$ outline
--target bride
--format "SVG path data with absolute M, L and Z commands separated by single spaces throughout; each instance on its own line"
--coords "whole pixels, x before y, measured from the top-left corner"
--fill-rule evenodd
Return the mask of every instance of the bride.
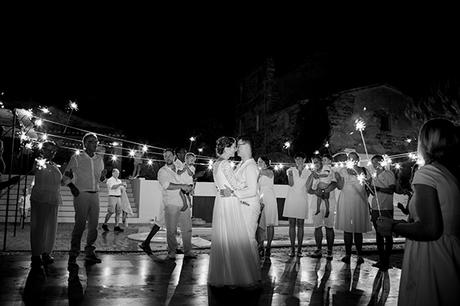
M 236 150 L 236 139 L 228 137 L 220 137 L 216 143 L 216 152 L 219 157 L 213 165 L 213 174 L 215 184 L 218 190 L 215 201 L 213 213 L 212 228 L 212 239 L 210 257 L 208 281 L 209 285 L 214 286 L 251 287 L 259 285 L 261 277 L 259 258 L 258 253 L 252 242 L 251 236 L 245 219 L 243 206 L 248 204 L 242 201 L 234 195 L 230 197 L 222 197 L 219 191 L 231 187 L 232 190 L 240 190 L 245 187 L 244 183 L 238 182 L 228 159 L 234 155 Z

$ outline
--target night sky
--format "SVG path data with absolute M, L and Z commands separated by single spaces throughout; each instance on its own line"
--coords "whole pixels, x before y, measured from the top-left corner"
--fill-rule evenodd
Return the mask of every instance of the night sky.
M 190 22 L 193 18 L 183 19 L 180 24 L 172 21 L 168 24 L 142 19 L 131 24 L 121 21 L 77 22 L 61 17 L 60 22 L 40 26 L 32 25 L 21 30 L 3 33 L 0 61 L 0 90 L 5 92 L 3 99 L 6 104 L 10 101 L 34 101 L 40 104 L 63 109 L 69 99 L 76 100 L 80 108 L 78 116 L 124 130 L 131 139 L 163 146 L 188 145 L 188 136 L 199 135 L 206 143 L 213 142 L 204 134 L 217 122 L 218 129 L 212 132 L 232 134 L 234 121 L 233 106 L 237 98 L 240 79 L 264 62 L 267 56 L 273 56 L 278 75 L 292 70 L 306 58 L 321 54 L 321 65 L 326 73 L 322 80 L 331 90 L 385 81 L 414 96 L 423 94 L 433 81 L 459 77 L 459 48 L 455 46 L 458 35 L 451 30 L 434 28 L 429 25 L 411 24 L 404 28 L 394 24 L 381 24 L 373 29 L 367 25 L 368 20 L 363 20 L 352 27 L 345 26 L 344 19 L 333 24 L 324 19 L 319 22 L 297 22 L 284 25 L 263 23 L 261 18 L 256 20 L 232 18 L 221 20 L 217 17 L 210 22 Z

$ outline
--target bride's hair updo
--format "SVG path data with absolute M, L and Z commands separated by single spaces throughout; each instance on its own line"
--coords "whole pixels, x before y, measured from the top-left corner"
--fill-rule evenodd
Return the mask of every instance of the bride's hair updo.
M 216 142 L 216 154 L 218 155 L 222 155 L 226 147 L 230 147 L 236 142 L 235 138 L 224 136 L 219 138 L 218 138 Z

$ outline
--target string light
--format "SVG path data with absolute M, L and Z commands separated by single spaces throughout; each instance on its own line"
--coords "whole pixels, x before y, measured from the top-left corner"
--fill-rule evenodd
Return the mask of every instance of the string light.
M 135 152 L 132 148 L 129 152 L 129 156 L 131 157 L 134 157 L 135 156 Z
M 77 149 L 75 152 L 75 155 L 78 155 L 76 156 L 80 155 L 81 152 L 79 152 L 81 151 Z
M 147 162 L 148 165 L 151 166 L 153 165 L 153 162 L 150 158 Z
M 142 150 L 143 153 L 146 153 L 148 150 L 147 146 L 145 145 L 143 145 Z
M 291 147 L 291 143 L 288 141 L 285 142 L 283 147 L 285 148 L 283 149 L 289 149 Z
M 115 162 L 116 160 L 117 162 L 117 158 L 118 159 L 116 155 L 112 155 L 111 158 L 111 160 Z
M 43 124 L 43 120 L 41 119 L 37 119 L 36 121 L 35 119 L 35 124 L 37 127 L 41 127 Z

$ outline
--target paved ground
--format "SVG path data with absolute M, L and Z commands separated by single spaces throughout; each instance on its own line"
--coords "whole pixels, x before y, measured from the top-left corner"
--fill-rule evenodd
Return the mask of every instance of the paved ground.
M 99 231 L 99 236 L 96 242 L 97 251 L 107 253 L 142 253 L 138 246 L 139 240 L 144 238 L 152 226 L 149 224 L 132 224 L 122 233 L 113 233 L 113 226 L 110 226 L 110 232 L 106 233 Z M 16 237 L 13 236 L 13 227 L 9 226 L 7 236 L 7 252 L 2 254 L 14 253 L 15 254 L 27 254 L 30 249 L 29 235 L 30 230 L 27 223 L 24 229 L 18 227 L 16 233 Z M 208 254 L 211 237 L 211 229 L 208 224 L 203 226 L 194 227 L 192 232 L 193 236 L 192 240 L 196 252 L 202 254 Z M 58 225 L 58 231 L 55 248 L 55 254 L 66 254 L 69 248 L 71 232 L 74 224 L 63 223 Z M 287 254 L 289 244 L 288 227 L 283 225 L 275 228 L 275 239 L 272 246 L 281 253 Z M 372 260 L 376 260 L 375 234 L 373 231 L 364 235 L 364 248 L 365 252 L 364 256 Z M 158 254 L 163 254 L 166 249 L 165 232 L 161 230 L 152 241 L 151 248 Z M 394 267 L 401 268 L 403 244 L 404 239 L 396 239 L 395 250 L 391 260 Z M 305 227 L 304 244 L 305 252 L 307 253 L 314 250 L 313 227 Z M 337 255 L 344 255 L 343 237 L 343 233 L 337 231 L 334 250 Z M 0 230 L 0 239 L 4 237 L 3 226 Z M 86 231 L 83 236 L 86 237 Z
M 379 271 L 371 266 L 373 262 L 366 259 L 363 265 L 356 265 L 356 257 L 352 258 L 351 265 L 342 263 L 338 255 L 331 261 L 306 257 L 298 258 L 289 258 L 279 248 L 272 253 L 271 259 L 262 262 L 262 287 L 257 290 L 211 288 L 207 286 L 207 279 L 209 259 L 208 254 L 200 254 L 197 259 L 186 260 L 180 255 L 173 261 L 164 259 L 161 255 L 149 256 L 142 254 L 101 254 L 102 264 L 86 266 L 79 260 L 80 269 L 69 274 L 67 270 L 66 256 L 56 255 L 56 262 L 47 269 L 46 276 L 30 270 L 29 256 L 24 254 L 4 255 L 0 256 L 0 283 L 0 299 L 2 305 L 113 305 L 375 305 L 379 299 L 387 305 L 396 305 L 400 273 L 400 269 L 391 269 L 386 272 Z

